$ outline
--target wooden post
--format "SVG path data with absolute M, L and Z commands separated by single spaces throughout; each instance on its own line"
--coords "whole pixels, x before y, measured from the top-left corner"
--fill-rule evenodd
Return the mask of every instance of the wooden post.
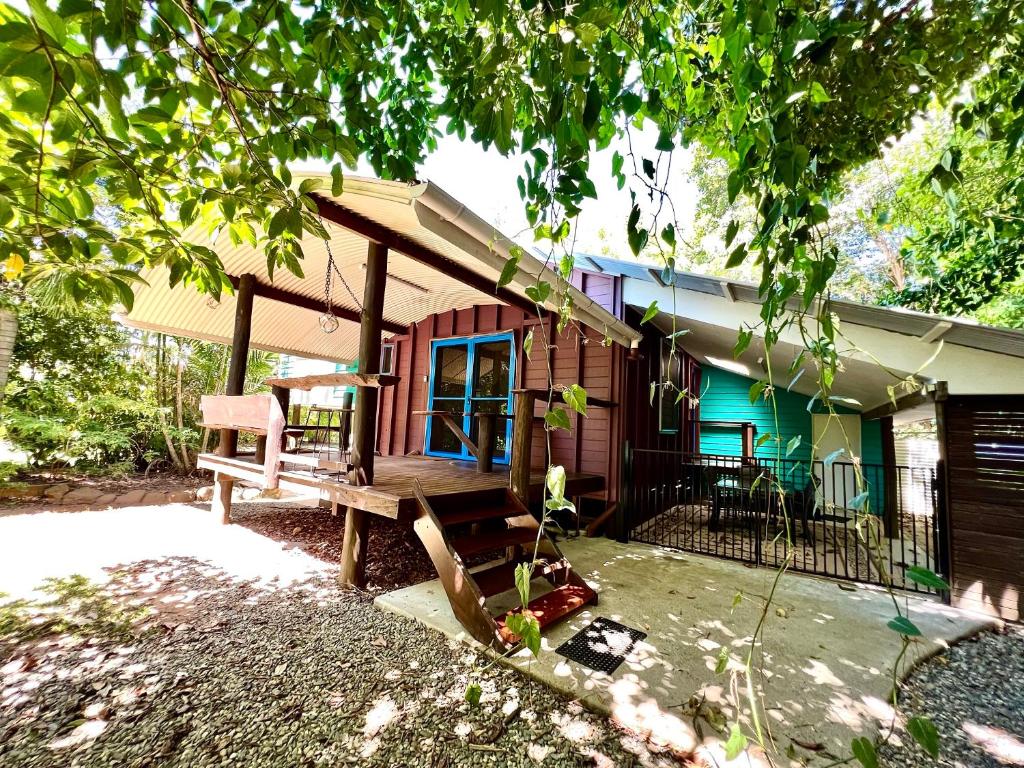
M 899 490 L 896 461 L 893 428 L 893 416 L 887 416 L 879 419 L 880 431 L 884 495 L 883 500 L 883 529 L 886 537 L 891 538 L 898 536 L 900 527 L 898 494 Z
M 235 320 L 230 360 L 225 392 L 226 395 L 243 395 L 251 331 L 253 301 L 255 293 L 256 279 L 253 274 L 245 274 L 239 280 L 236 295 Z M 231 500 L 234 481 L 217 473 L 215 477 L 212 510 L 215 517 L 223 524 L 230 523 Z M 236 455 L 238 435 L 237 430 L 221 430 L 217 453 L 222 456 L 230 457 Z
M 231 478 L 223 476 L 221 473 L 215 473 L 215 478 L 211 509 L 214 515 L 215 520 L 219 520 L 221 524 L 226 524 L 230 523 L 231 499 L 234 482 Z
M 243 395 L 251 331 L 253 300 L 255 295 L 256 277 L 249 273 L 240 277 L 236 295 L 235 321 L 225 395 Z M 221 430 L 218 451 L 219 456 L 236 456 L 238 434 L 236 430 Z
M 535 393 L 527 390 L 515 390 L 512 447 L 510 474 L 510 488 L 523 504 L 529 507 L 530 499 L 531 455 L 532 447 Z
M 285 419 L 285 426 L 287 426 L 287 416 L 289 408 L 290 396 L 290 389 L 276 385 L 271 387 L 271 393 L 277 401 L 281 408 L 281 413 Z M 258 464 L 263 464 L 266 458 L 267 440 L 266 436 L 258 436 L 256 440 L 256 446 L 255 459 Z M 279 450 L 286 450 L 286 437 L 282 429 L 282 433 Z
M 281 408 L 281 412 L 285 418 L 285 428 L 287 428 L 287 419 L 289 411 L 290 401 L 290 391 L 287 387 L 273 386 L 271 389 L 272 394 L 277 400 Z M 287 445 L 287 437 L 282 432 L 281 445 L 281 449 L 286 451 Z
M 339 444 L 342 455 L 347 452 L 349 448 L 351 435 L 352 413 L 354 398 L 354 393 L 350 391 L 346 391 L 343 395 L 342 400 L 342 406 L 343 410 L 340 415 L 339 434 Z
M 481 413 L 477 415 L 478 422 L 477 443 L 478 447 L 477 470 L 481 473 L 492 473 L 493 457 L 495 446 L 495 435 L 496 415 L 489 413 Z
M 369 242 L 368 247 L 362 310 L 361 315 L 358 373 L 379 373 L 383 309 L 387 271 L 388 249 L 379 243 Z M 354 485 L 373 485 L 378 391 L 376 387 L 359 386 L 356 399 L 353 423 L 352 469 L 349 480 Z M 346 512 L 345 528 L 342 549 L 340 578 L 343 585 L 361 588 L 365 586 L 365 572 L 369 518 L 367 512 L 349 506 Z
M 947 381 L 938 381 L 935 386 L 936 437 L 939 457 L 936 468 L 936 488 L 933 497 L 936 506 L 937 550 L 936 554 L 937 572 L 946 579 L 953 589 L 957 590 L 953 532 L 951 528 L 949 473 L 949 441 L 947 408 L 948 390 Z M 953 602 L 953 591 L 946 591 L 943 598 L 947 604 Z

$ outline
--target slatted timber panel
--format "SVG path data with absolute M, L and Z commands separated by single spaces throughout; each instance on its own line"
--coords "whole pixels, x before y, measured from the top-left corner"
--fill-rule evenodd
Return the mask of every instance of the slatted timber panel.
M 951 396 L 942 405 L 947 473 L 947 504 L 950 533 L 953 604 L 987 613 L 1011 621 L 1020 621 L 1024 616 L 1024 396 Z
M 558 335 L 553 315 L 545 315 L 544 328 L 553 345 L 546 361 L 543 349 L 541 321 L 516 308 L 493 304 L 439 313 L 410 326 L 404 334 L 393 337 L 398 385 L 381 391 L 378 418 L 378 449 L 383 456 L 399 456 L 424 452 L 426 418 L 414 416 L 413 411 L 427 409 L 431 340 L 512 331 L 516 353 L 515 386 L 546 389 L 549 362 L 556 386 L 579 382 L 592 397 L 619 401 L 621 372 L 626 350 L 618 345 L 604 346 L 602 333 L 588 328 L 571 327 Z M 572 415 L 573 432 L 557 431 L 552 434 L 550 458 L 544 430 L 538 421 L 533 437 L 532 466 L 540 472 L 550 461 L 563 465 L 567 471 L 604 476 L 608 491 L 598 495 L 617 497 L 620 454 L 620 416 L 617 409 L 592 408 L 586 417 Z M 621 293 L 616 277 L 577 270 L 571 282 L 600 305 L 614 312 Z M 532 329 L 535 337 L 530 359 L 523 352 L 523 340 Z M 538 401 L 536 415 L 542 418 L 546 404 Z

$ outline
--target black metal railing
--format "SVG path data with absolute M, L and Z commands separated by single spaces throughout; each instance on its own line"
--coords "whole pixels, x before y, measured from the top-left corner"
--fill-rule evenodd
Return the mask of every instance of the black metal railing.
M 907 578 L 907 569 L 915 565 L 942 574 L 949 572 L 940 538 L 936 476 L 934 468 L 718 455 L 625 448 L 620 530 L 628 539 L 761 565 L 778 567 L 788 558 L 791 570 L 921 592 L 934 591 Z

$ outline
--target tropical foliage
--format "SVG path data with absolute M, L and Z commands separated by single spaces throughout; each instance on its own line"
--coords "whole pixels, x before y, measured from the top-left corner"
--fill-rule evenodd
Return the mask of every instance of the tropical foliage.
M 0 425 L 6 438 L 37 467 L 73 467 L 79 471 L 114 473 L 141 470 L 157 462 L 183 472 L 192 468 L 198 448 L 211 437 L 200 426 L 199 394 L 221 390 L 226 373 L 227 350 L 219 345 L 181 341 L 155 334 L 134 336 L 111 319 L 110 307 L 85 305 L 69 311 L 56 311 L 29 294 L 16 305 L 19 327 Z M 251 356 L 247 387 L 253 391 L 272 370 L 272 357 L 255 351 Z

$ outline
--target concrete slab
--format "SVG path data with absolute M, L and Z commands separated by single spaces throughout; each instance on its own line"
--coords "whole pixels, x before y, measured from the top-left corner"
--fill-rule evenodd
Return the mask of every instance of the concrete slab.
M 623 545 L 604 538 L 565 542 L 561 549 L 581 575 L 601 594 L 599 603 L 546 632 L 539 660 L 524 651 L 504 661 L 661 743 L 686 753 L 697 752 L 722 764 L 722 740 L 717 732 L 738 717 L 750 733 L 752 715 L 745 704 L 743 664 L 776 573 L 771 570 L 638 544 Z M 758 686 L 776 758 L 786 762 L 824 763 L 849 752 L 851 738 L 877 735 L 881 723 L 891 722 L 892 665 L 900 650 L 900 639 L 885 623 L 897 613 L 890 597 L 882 591 L 788 573 L 779 581 L 757 653 L 763 655 L 763 678 Z M 613 675 L 595 672 L 555 654 L 554 649 L 600 615 L 649 633 Z M 929 599 L 900 596 L 897 602 L 924 634 L 914 642 L 900 673 L 908 672 L 912 663 L 994 623 Z M 377 597 L 377 606 L 414 618 L 448 636 L 473 643 L 454 617 L 440 583 L 435 580 Z M 722 647 L 728 648 L 729 667 L 722 675 L 714 672 Z M 514 595 L 501 595 L 496 603 L 514 604 Z M 765 760 L 755 754 L 740 759 L 757 764 Z

